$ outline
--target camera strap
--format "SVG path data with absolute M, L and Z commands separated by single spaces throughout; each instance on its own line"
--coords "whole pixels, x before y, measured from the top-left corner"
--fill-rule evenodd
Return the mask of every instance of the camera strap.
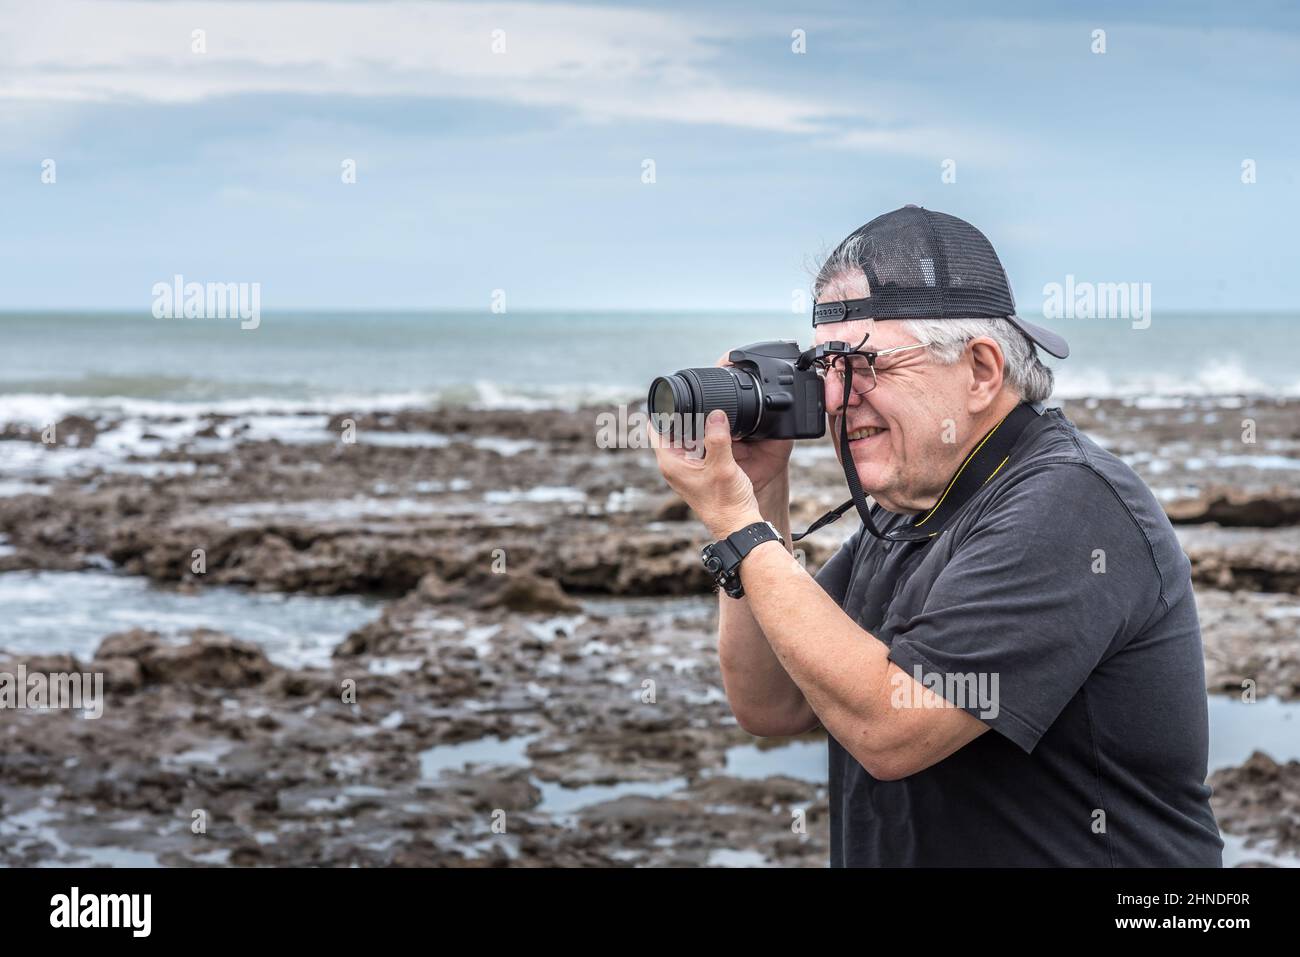
M 882 534 L 874 523 L 849 449 L 847 416 L 840 415 L 840 458 L 852 498 L 818 518 L 804 532 L 792 535 L 792 540 L 797 541 L 836 521 L 852 507 L 856 507 L 864 528 L 876 538 L 888 541 L 927 541 L 937 536 L 967 501 L 1006 464 L 1011 450 L 1026 426 L 1043 413 L 1043 404 L 1022 402 L 994 426 L 974 448 L 958 468 L 934 507 L 912 521 Z

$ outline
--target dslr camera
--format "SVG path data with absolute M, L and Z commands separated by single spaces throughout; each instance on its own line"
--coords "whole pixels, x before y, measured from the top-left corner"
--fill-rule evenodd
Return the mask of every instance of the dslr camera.
M 650 386 L 647 408 L 655 428 L 664 435 L 681 430 L 689 438 L 694 436 L 688 423 L 701 423 L 714 408 L 727 413 L 733 438 L 743 441 L 820 438 L 825 432 L 825 387 L 819 367 L 838 356 L 855 351 L 845 342 L 829 342 L 802 352 L 793 340 L 759 342 L 729 352 L 730 366 L 681 369 L 674 374 L 657 377 Z

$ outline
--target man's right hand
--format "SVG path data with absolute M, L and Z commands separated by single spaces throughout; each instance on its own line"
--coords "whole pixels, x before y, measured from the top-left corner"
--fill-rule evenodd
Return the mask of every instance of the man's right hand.
M 749 478 L 761 507 L 767 505 L 767 495 L 782 490 L 787 498 L 781 505 L 788 503 L 788 477 L 789 462 L 793 446 L 793 440 L 767 440 L 755 442 L 746 442 L 733 438 L 732 453 L 736 462 Z M 721 367 L 730 366 L 727 352 L 715 364 Z

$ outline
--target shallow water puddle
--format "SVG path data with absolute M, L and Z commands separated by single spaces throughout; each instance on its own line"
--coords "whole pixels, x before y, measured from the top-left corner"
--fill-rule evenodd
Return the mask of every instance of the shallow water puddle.
M 530 762 L 526 755 L 527 746 L 540 736 L 530 735 L 502 739 L 492 736 L 456 744 L 438 745 L 419 753 L 421 778 L 428 780 L 435 779 L 445 771 L 460 770 L 469 765 L 529 766 Z
M 1209 773 L 1221 768 L 1242 765 L 1256 749 L 1263 752 L 1279 763 L 1300 759 L 1300 702 L 1284 701 L 1274 698 L 1261 698 L 1249 704 L 1231 696 L 1211 695 L 1209 699 L 1210 738 L 1209 745 Z
M 590 785 L 573 788 L 534 779 L 530 781 L 542 791 L 542 799 L 536 810 L 552 814 L 567 814 L 580 809 L 626 796 L 663 797 L 687 787 L 689 783 L 683 776 L 662 781 L 644 782 L 621 782 L 611 785 Z
M 100 866 L 117 868 L 142 867 L 156 868 L 161 866 L 156 855 L 149 852 L 114 846 L 71 846 L 59 836 L 57 826 L 66 821 L 52 809 L 52 802 L 44 800 L 20 812 L 12 812 L 0 819 L 0 837 L 7 845 L 16 846 L 33 843 L 47 844 L 54 849 L 54 853 L 38 863 L 37 867 Z M 129 830 L 119 826 L 117 830 Z
M 750 849 L 739 850 L 723 849 L 716 849 L 710 852 L 705 866 L 712 867 L 735 868 L 764 868 L 777 866 L 768 861 L 766 857 L 758 851 Z
M 505 739 L 492 736 L 457 744 L 435 746 L 419 754 L 422 780 L 435 780 L 444 772 L 461 770 L 470 765 L 492 765 L 502 767 L 528 767 L 531 763 L 526 754 L 527 747 L 541 735 L 528 735 Z M 684 788 L 689 784 L 685 778 L 679 777 L 663 781 L 647 782 L 621 782 L 611 785 L 592 785 L 574 788 L 530 778 L 530 783 L 541 791 L 542 799 L 536 810 L 551 814 L 566 814 L 578 809 L 629 795 L 660 797 Z
M 780 746 L 763 748 L 756 745 L 739 745 L 727 749 L 725 767 L 719 773 L 743 779 L 761 779 L 779 775 L 817 784 L 826 784 L 828 775 L 828 747 L 825 738 L 817 741 L 798 740 Z
M 168 634 L 204 627 L 259 644 L 274 663 L 289 667 L 319 667 L 328 665 L 333 649 L 347 634 L 377 618 L 381 607 L 376 601 L 349 596 L 319 596 L 260 593 L 213 585 L 188 594 L 155 587 L 145 578 L 100 572 L 21 572 L 0 573 L 0 606 L 7 613 L 0 617 L 0 649 L 19 654 L 70 654 L 89 662 L 105 635 L 138 627 Z
M 1262 842 L 1251 848 L 1246 847 L 1247 838 L 1221 831 L 1221 836 L 1224 842 L 1222 861 L 1224 868 L 1230 868 L 1244 862 L 1265 862 L 1275 867 L 1300 868 L 1300 857 L 1274 851 L 1271 842 Z

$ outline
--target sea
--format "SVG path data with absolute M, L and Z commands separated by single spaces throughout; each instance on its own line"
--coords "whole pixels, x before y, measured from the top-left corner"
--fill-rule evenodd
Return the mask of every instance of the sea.
M 812 332 L 807 315 L 748 312 L 301 312 L 265 313 L 256 328 L 244 329 L 238 319 L 157 319 L 148 313 L 0 312 L 0 421 L 46 421 L 53 414 L 82 409 L 145 410 L 228 411 L 461 405 L 488 408 L 541 408 L 640 399 L 653 377 L 689 366 L 711 365 L 728 349 L 763 340 L 792 339 L 810 345 Z M 1145 326 L 1126 319 L 1060 319 L 1044 323 L 1068 338 L 1072 354 L 1065 360 L 1043 357 L 1056 373 L 1057 399 L 1120 396 L 1150 399 L 1191 395 L 1300 395 L 1300 314 L 1296 313 L 1156 313 Z

